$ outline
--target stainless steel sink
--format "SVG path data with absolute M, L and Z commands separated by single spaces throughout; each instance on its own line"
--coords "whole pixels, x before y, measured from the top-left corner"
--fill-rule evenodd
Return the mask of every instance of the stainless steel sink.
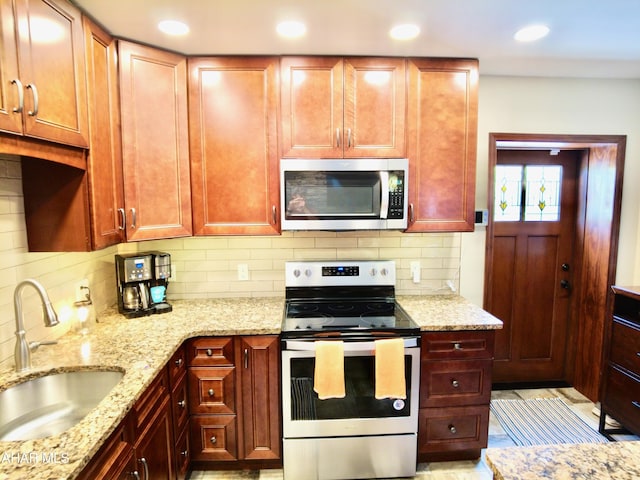
M 27 440 L 47 437 L 64 432 L 78 423 L 108 394 L 124 375 L 121 371 L 94 370 L 70 371 L 69 372 L 55 373 L 31 379 L 0 392 L 0 441 Z

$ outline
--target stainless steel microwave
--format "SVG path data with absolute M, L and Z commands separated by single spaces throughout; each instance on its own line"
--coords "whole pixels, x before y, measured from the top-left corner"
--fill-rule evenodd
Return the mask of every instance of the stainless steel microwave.
M 282 159 L 280 163 L 281 201 L 281 226 L 283 230 L 364 230 L 405 229 L 407 225 L 407 199 L 408 159 L 368 159 Z

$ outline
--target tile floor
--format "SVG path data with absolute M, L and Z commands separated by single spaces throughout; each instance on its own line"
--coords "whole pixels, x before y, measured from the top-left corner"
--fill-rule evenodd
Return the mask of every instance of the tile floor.
M 599 418 L 592 412 L 594 405 L 591 401 L 572 388 L 552 388 L 550 389 L 536 389 L 492 391 L 492 398 L 520 399 L 560 397 L 584 420 L 597 430 Z M 419 464 L 416 480 L 491 480 L 493 476 L 491 471 L 482 458 L 476 461 L 444 462 L 438 462 Z M 263 470 L 258 471 L 223 472 L 219 471 L 196 471 L 191 473 L 189 480 L 283 480 L 282 470 Z M 488 442 L 488 447 L 507 447 L 515 445 L 504 431 L 498 422 L 491 415 L 490 420 Z M 628 439 L 638 440 L 638 437 L 629 436 L 620 438 L 621 440 Z

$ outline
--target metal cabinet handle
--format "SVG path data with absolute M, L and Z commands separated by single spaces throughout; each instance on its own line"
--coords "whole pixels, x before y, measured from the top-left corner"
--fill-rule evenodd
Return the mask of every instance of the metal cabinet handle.
M 337 128 L 336 131 L 336 143 L 337 147 L 341 147 L 341 143 L 340 128 Z
M 129 475 L 132 475 L 136 480 L 140 480 L 140 476 L 137 470 L 129 473 L 131 474 Z
M 351 143 L 352 136 L 351 135 L 351 128 L 347 129 L 347 148 L 351 148 L 352 144 Z
M 210 437 L 210 443 L 214 445 L 217 443 L 217 438 L 215 436 L 211 436 L 213 437 Z
M 249 368 L 249 351 L 246 347 L 244 350 L 244 368 L 247 369 Z
M 456 379 L 452 380 L 451 385 L 455 388 L 459 388 L 459 383 Z
M 33 110 L 31 110 L 27 112 L 29 116 L 37 116 L 39 108 L 39 98 L 37 89 L 35 85 L 33 84 L 27 84 L 26 88 L 31 90 L 33 95 L 33 104 L 34 102 Z
M 137 220 L 136 209 L 134 208 L 132 208 L 130 209 L 131 213 L 131 218 L 132 222 L 131 224 L 131 228 L 134 229 L 136 228 Z
M 412 224 L 414 223 L 414 205 L 415 204 L 411 203 L 409 205 L 409 223 Z
M 453 346 L 454 350 L 462 350 L 462 348 L 461 344 L 456 342 Z
M 449 425 L 448 428 L 451 434 L 455 434 L 457 433 L 457 429 L 456 428 L 454 425 Z
M 634 407 L 639 408 L 640 408 L 640 401 L 633 401 L 631 402 Z
M 185 408 L 186 406 L 186 400 L 181 400 L 177 402 L 177 405 L 181 408 Z
M 119 230 L 124 230 L 126 225 L 126 214 L 124 208 L 118 208 L 117 211 L 119 212 L 121 219 L 119 227 L 118 226 Z
M 145 475 L 145 480 L 150 480 L 149 470 L 148 468 L 148 464 L 145 458 L 143 457 L 138 461 L 143 464 Z
M 183 363 L 183 359 L 181 358 L 180 358 L 175 361 L 175 365 L 178 367 L 181 367 Z
M 208 395 L 212 397 L 213 397 L 215 392 L 214 391 L 213 389 L 209 389 L 208 391 Z
M 24 106 L 24 90 L 22 82 L 18 79 L 11 80 L 11 84 L 15 84 L 17 86 L 18 94 L 18 107 L 15 107 L 11 110 L 15 113 L 22 113 Z
M 180 452 L 180 455 L 184 457 L 187 457 L 188 453 L 188 451 L 186 448 L 184 451 Z
M 272 205 L 272 218 L 274 226 L 276 223 L 277 225 L 277 209 L 276 205 Z
M 213 353 L 212 349 L 207 349 L 206 351 L 206 355 L 210 357 L 214 354 Z

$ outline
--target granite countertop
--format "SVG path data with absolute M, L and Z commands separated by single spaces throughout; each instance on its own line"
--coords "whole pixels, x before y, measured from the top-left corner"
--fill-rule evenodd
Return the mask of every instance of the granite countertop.
M 88 335 L 65 334 L 56 345 L 40 347 L 32 356 L 33 369 L 19 374 L 10 369 L 0 370 L 0 390 L 17 383 L 49 373 L 83 369 L 96 370 L 119 370 L 125 373 L 122 379 L 102 402 L 74 427 L 61 434 L 37 440 L 0 442 L 0 480 L 33 479 L 74 479 L 121 421 L 167 361 L 186 339 L 199 336 L 279 334 L 283 315 L 284 299 L 276 297 L 269 298 L 240 298 L 172 301 L 173 312 L 128 320 L 114 309 L 99 315 L 99 321 Z M 492 329 L 501 328 L 501 321 L 459 296 L 442 296 L 414 297 L 404 296 L 397 299 L 424 331 L 433 330 Z
M 640 441 L 626 441 L 604 444 L 551 445 L 545 446 L 498 448 L 486 449 L 486 460 L 497 480 L 585 480 L 589 479 L 608 480 L 636 480 L 640 478 Z

